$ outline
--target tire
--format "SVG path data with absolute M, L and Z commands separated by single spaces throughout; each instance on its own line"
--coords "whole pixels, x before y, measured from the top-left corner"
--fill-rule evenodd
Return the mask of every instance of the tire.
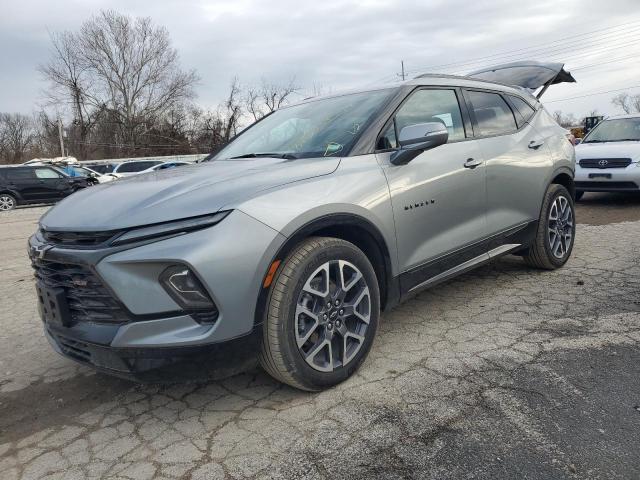
M 535 239 L 523 257 L 526 263 L 532 267 L 550 270 L 562 267 L 570 257 L 573 248 L 575 237 L 575 214 L 574 203 L 568 190 L 563 185 L 552 184 L 547 189 L 542 206 Z M 565 214 L 559 213 L 568 211 L 567 217 L 560 222 L 553 217 L 563 218 Z M 567 210 L 561 209 L 564 204 Z
M 14 209 L 17 205 L 17 201 L 14 196 L 7 193 L 2 193 L 0 196 L 0 212 L 4 211 L 8 211 Z
M 575 195 L 575 201 L 577 202 L 581 200 L 585 192 L 580 190 L 576 190 Z
M 263 331 L 263 341 L 259 357 L 262 367 L 274 378 L 293 387 L 308 391 L 319 391 L 335 385 L 347 379 L 358 369 L 370 350 L 376 333 L 380 311 L 380 295 L 375 271 L 365 254 L 354 245 L 341 239 L 322 237 L 312 237 L 299 243 L 281 264 L 273 281 L 269 295 Z M 339 282 L 345 288 L 338 289 L 339 272 L 344 280 Z M 326 303 L 331 299 L 331 307 Z

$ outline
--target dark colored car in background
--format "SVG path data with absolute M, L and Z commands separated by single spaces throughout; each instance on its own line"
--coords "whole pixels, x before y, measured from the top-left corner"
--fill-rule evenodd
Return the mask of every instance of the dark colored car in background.
M 5 166 L 0 168 L 0 211 L 8 211 L 19 205 L 46 203 L 54 203 L 78 190 L 91 184 L 86 177 L 70 177 L 56 168 L 48 166 Z
M 115 168 L 117 164 L 107 163 L 98 163 L 94 164 L 90 163 L 86 164 L 82 165 L 85 166 L 89 168 L 94 171 L 104 175 L 110 173 L 112 173 Z

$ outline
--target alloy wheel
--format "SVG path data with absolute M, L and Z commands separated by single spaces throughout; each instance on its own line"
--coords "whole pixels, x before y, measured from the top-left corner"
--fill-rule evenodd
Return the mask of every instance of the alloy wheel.
M 352 263 L 342 260 L 331 260 L 318 267 L 307 279 L 298 297 L 295 315 L 295 335 L 298 348 L 302 356 L 311 367 L 319 371 L 328 372 L 347 365 L 354 359 L 364 343 L 371 316 L 371 300 L 369 288 L 361 271 Z
M 548 238 L 550 249 L 555 258 L 562 259 L 570 249 L 573 238 L 574 223 L 573 212 L 569 201 L 565 196 L 561 195 L 556 198 L 551 206 L 548 219 Z
M 13 209 L 15 206 L 15 202 L 13 198 L 7 195 L 0 195 L 0 211 L 7 211 Z

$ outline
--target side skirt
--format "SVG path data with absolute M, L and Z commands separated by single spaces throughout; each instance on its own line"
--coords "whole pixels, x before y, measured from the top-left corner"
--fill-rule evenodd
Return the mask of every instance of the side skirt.
M 431 287 L 489 262 L 494 259 L 507 254 L 527 248 L 533 241 L 536 234 L 538 221 L 532 221 L 517 226 L 470 245 L 444 255 L 400 275 L 399 280 L 402 300 L 412 295 L 423 289 Z

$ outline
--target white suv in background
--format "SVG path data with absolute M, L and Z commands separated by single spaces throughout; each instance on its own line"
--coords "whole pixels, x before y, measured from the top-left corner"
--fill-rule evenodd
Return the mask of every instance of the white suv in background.
M 598 124 L 584 139 L 576 148 L 576 169 L 575 176 L 576 200 L 580 199 L 586 191 L 601 192 L 613 192 L 620 191 L 627 192 L 640 191 L 640 114 L 610 117 Z

